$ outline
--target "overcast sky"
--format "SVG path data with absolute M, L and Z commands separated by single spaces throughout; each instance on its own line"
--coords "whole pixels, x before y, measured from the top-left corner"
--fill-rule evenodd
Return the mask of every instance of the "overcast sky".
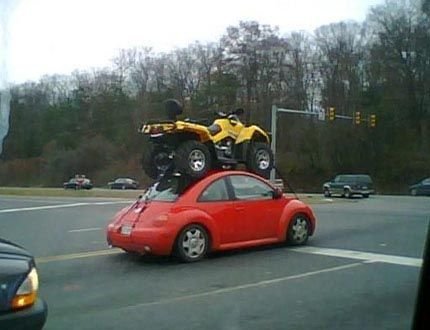
M 186 46 L 196 40 L 203 42 L 210 41 L 217 41 L 228 25 L 237 25 L 240 20 L 255 20 L 261 23 L 279 27 L 282 34 L 298 30 L 312 31 L 322 25 L 343 20 L 363 21 L 370 6 L 383 3 L 384 0 L 214 0 L 156 0 L 150 1 L 140 0 L 0 0 L 0 23 L 4 25 L 0 29 L 0 34 L 6 30 L 4 22 L 8 23 L 8 65 L 8 81 L 13 82 L 20 82 L 31 79 L 36 80 L 43 74 L 61 73 L 68 74 L 77 69 L 84 69 L 107 66 L 119 48 L 130 48 L 136 46 L 151 46 L 156 51 L 168 51 L 176 47 Z M 6 55 L 0 49 L 0 56 Z M 9 10 L 4 9 L 9 3 Z

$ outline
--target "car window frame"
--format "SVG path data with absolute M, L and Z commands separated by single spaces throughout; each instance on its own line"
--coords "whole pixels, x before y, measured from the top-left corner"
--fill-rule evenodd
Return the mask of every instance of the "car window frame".
M 215 203 L 232 201 L 234 200 L 234 196 L 232 191 L 229 186 L 227 179 L 227 177 L 223 177 L 214 180 L 207 184 L 201 191 L 197 199 L 196 200 L 197 203 Z M 219 181 L 223 181 L 226 189 L 227 195 L 227 199 L 215 200 L 202 200 L 203 193 L 213 185 Z
M 232 194 L 233 197 L 235 201 L 246 202 L 254 202 L 259 201 L 257 202 L 272 200 L 275 192 L 275 188 L 271 186 L 271 185 L 260 179 L 253 176 L 242 174 L 231 174 L 233 175 L 229 175 L 226 179 L 228 180 L 228 184 L 230 187 Z M 261 196 L 262 198 L 254 198 L 244 199 L 237 198 L 235 190 L 231 179 L 233 177 L 244 177 L 256 180 L 258 182 L 270 188 L 271 194 L 271 196 L 267 196 L 268 198 L 264 198 L 262 197 L 266 197 L 266 196 Z

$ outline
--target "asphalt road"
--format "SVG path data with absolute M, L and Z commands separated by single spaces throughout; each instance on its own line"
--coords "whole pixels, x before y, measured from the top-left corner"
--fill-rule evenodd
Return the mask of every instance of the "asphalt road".
M 337 200 L 333 203 L 312 205 L 318 220 L 317 231 L 306 247 L 296 248 L 277 246 L 215 254 L 199 263 L 183 264 L 169 258 L 151 257 L 133 257 L 114 249 L 108 250 L 105 241 L 104 228 L 115 212 L 129 202 L 124 200 L 56 198 L 24 198 L 0 196 L 0 236 L 19 243 L 36 255 L 41 283 L 40 293 L 49 305 L 49 316 L 45 329 L 322 329 L 409 329 L 411 324 L 426 232 L 430 217 L 430 199 L 425 197 L 372 196 L 368 199 Z

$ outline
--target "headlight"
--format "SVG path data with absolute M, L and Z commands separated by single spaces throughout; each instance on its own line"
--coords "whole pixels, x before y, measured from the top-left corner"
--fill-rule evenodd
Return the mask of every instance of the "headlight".
M 38 276 L 36 268 L 33 267 L 25 279 L 19 287 L 12 301 L 12 309 L 18 309 L 30 306 L 35 302 L 37 295 L 39 284 Z

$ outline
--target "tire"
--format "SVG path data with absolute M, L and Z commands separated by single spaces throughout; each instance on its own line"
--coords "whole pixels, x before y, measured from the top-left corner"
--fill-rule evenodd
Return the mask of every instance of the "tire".
M 417 190 L 415 189 L 411 189 L 410 193 L 411 193 L 412 196 L 417 196 Z
M 331 197 L 331 195 L 330 191 L 326 188 L 325 188 L 323 193 L 325 198 Z
M 290 222 L 287 234 L 287 243 L 290 245 L 303 245 L 307 243 L 309 237 L 310 229 L 310 224 L 309 219 L 304 215 L 300 214 L 294 216 Z
M 352 197 L 351 193 L 349 189 L 344 189 L 344 194 L 342 195 L 346 198 L 350 199 Z
M 200 178 L 207 174 L 207 173 L 211 168 L 211 155 L 207 147 L 203 144 L 197 141 L 190 140 L 182 143 L 176 150 L 174 160 L 176 170 L 193 178 Z
M 166 169 L 170 166 L 171 160 L 169 157 L 169 152 L 164 148 L 158 145 L 150 144 L 148 148 L 142 157 L 142 168 L 146 174 L 152 179 L 157 179 L 161 173 L 164 173 Z
M 175 245 L 175 253 L 180 260 L 187 263 L 191 262 L 195 262 L 200 260 L 206 256 L 209 246 L 209 237 L 205 229 L 201 226 L 197 224 L 191 224 L 182 229 L 176 240 Z
M 274 158 L 273 153 L 270 147 L 267 143 L 257 142 L 252 142 L 249 147 L 247 154 L 246 164 L 246 168 L 250 171 L 265 178 L 270 178 L 270 173 L 273 168 L 274 164 Z

